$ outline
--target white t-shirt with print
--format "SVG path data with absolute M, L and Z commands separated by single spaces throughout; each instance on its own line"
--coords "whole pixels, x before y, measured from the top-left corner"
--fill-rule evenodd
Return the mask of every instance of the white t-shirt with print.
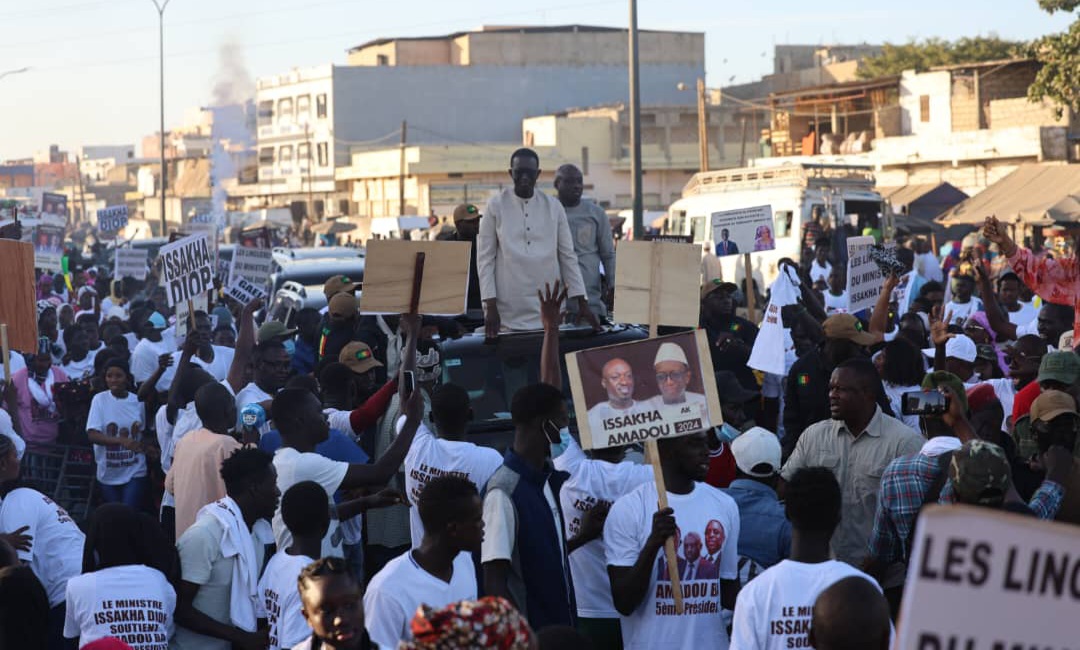
M 214 359 L 210 362 L 203 361 L 197 354 L 190 357 L 191 363 L 207 371 L 218 382 L 226 379 L 236 351 L 232 348 L 214 345 Z M 166 369 L 156 386 L 158 392 L 165 392 L 169 390 L 175 378 L 183 352 L 180 350 L 172 352 L 173 365 Z
M 1017 312 L 1006 311 L 1010 323 L 1019 326 L 1026 325 L 1033 321 L 1037 321 L 1039 310 L 1031 303 L 1019 302 L 1021 307 Z
M 677 541 L 679 572 L 685 575 L 688 569 L 684 542 L 691 533 L 699 538 L 702 557 L 693 563 L 695 578 L 682 581 L 685 611 L 683 615 L 676 614 L 664 551 L 660 549 L 651 564 L 649 587 L 644 598 L 631 615 L 620 617 L 624 647 L 630 650 L 701 648 L 728 649 L 728 638 L 721 612 L 720 580 L 735 580 L 738 576 L 738 560 L 737 545 L 740 527 L 738 508 L 734 500 L 717 488 L 698 482 L 689 494 L 681 495 L 667 492 L 668 505 L 673 509 L 680 537 Z M 651 531 L 653 516 L 657 510 L 657 491 L 654 483 L 650 481 L 614 502 L 606 521 L 603 536 L 608 566 L 631 567 L 636 563 Z M 711 525 L 721 538 L 719 563 L 713 565 L 704 559 L 706 530 Z
M 981 300 L 976 297 L 971 297 L 967 303 L 958 303 L 954 301 L 950 301 L 945 304 L 942 312 L 943 316 L 951 314 L 951 320 L 949 324 L 954 324 L 962 326 L 967 319 L 974 313 L 979 311 L 983 311 L 983 305 Z
M 477 486 L 478 491 L 481 495 L 487 482 L 503 462 L 502 456 L 494 449 L 478 446 L 473 443 L 440 439 L 424 424 L 420 424 L 404 461 L 406 494 L 411 505 L 409 511 L 412 548 L 418 547 L 422 541 L 424 530 L 416 505 L 420 494 L 429 481 L 440 476 L 453 475 L 465 478 Z M 401 416 L 396 425 L 399 434 L 404 425 L 405 417 Z
M 743 587 L 739 594 L 734 613 L 730 650 L 788 650 L 792 648 L 810 648 L 807 637 L 809 631 L 813 606 L 818 596 L 826 589 L 842 579 L 853 576 L 863 577 L 880 589 L 872 578 L 847 563 L 835 560 L 812 564 L 783 560 L 778 564 L 767 569 Z
M 304 555 L 292 555 L 280 550 L 268 561 L 258 585 L 258 593 L 269 624 L 269 650 L 289 649 L 311 635 L 312 631 L 301 612 L 302 604 L 297 584 L 297 579 L 304 567 L 316 560 Z
M 1001 431 L 1009 431 L 1008 420 L 1011 417 L 1016 394 L 1016 389 L 1012 379 L 1007 377 L 1006 378 L 986 379 L 975 385 L 984 384 L 988 384 L 993 388 L 995 395 L 1001 404 L 1003 409 L 1004 417 L 1001 427 Z
M 830 262 L 827 261 L 823 266 L 819 264 L 815 258 L 811 263 L 809 274 L 812 283 L 815 283 L 820 280 L 827 283 L 832 270 L 832 266 Z
M 95 429 L 108 436 L 108 426 L 115 423 L 119 437 L 129 437 L 132 425 L 137 422 L 141 432 L 146 430 L 143 405 L 135 394 L 128 392 L 125 398 L 117 398 L 109 391 L 96 394 L 93 398 L 87 420 L 87 429 Z M 94 444 L 94 453 L 97 466 L 97 480 L 104 485 L 124 485 L 134 478 L 146 476 L 147 472 L 145 455 L 118 446 L 110 447 Z
M 151 377 L 159 366 L 159 358 L 162 354 L 171 353 L 176 350 L 175 340 L 171 335 L 167 336 L 168 332 L 162 332 L 163 339 L 159 342 L 153 342 L 148 339 L 144 338 L 139 341 L 131 352 L 130 367 L 131 373 L 136 383 L 144 382 Z
M 105 637 L 115 637 L 125 642 L 135 650 L 156 650 L 165 647 L 174 630 L 175 590 L 160 571 L 143 565 L 123 565 L 104 569 L 70 578 L 67 584 L 64 636 L 68 638 L 78 638 L 81 646 Z
M 445 582 L 421 568 L 410 551 L 393 559 L 373 577 L 367 588 L 364 598 L 365 626 L 372 641 L 384 647 L 397 647 L 398 642 L 412 639 L 410 623 L 418 607 L 423 603 L 437 609 L 449 604 L 463 600 L 474 600 L 477 596 L 477 586 L 474 568 L 470 556 L 466 553 L 461 553 L 454 559 L 452 576 L 449 582 Z
M 17 488 L 9 493 L 0 505 L 0 531 L 13 532 L 23 527 L 29 527 L 24 533 L 32 538 L 30 551 L 18 551 L 18 558 L 28 564 L 35 575 L 43 585 L 48 596 L 50 607 L 64 603 L 67 581 L 82 572 L 82 558 L 85 536 L 63 508 L 41 493 L 29 488 Z
M 70 360 L 65 364 L 61 368 L 72 381 L 78 381 L 88 378 L 94 374 L 94 363 L 97 352 L 89 352 L 82 361 Z
M 838 296 L 834 295 L 828 290 L 824 292 L 824 307 L 828 315 L 839 313 L 847 313 L 849 306 L 849 293 L 845 290 Z
M 570 478 L 565 481 L 560 492 L 560 501 L 564 518 L 566 539 L 577 537 L 585 513 L 601 503 L 611 504 L 640 485 L 654 481 L 652 466 L 627 462 L 614 463 L 588 459 L 575 440 L 571 440 L 564 452 L 552 462 L 556 469 L 570 474 Z M 603 541 L 597 538 L 582 546 L 568 556 L 574 588 L 578 615 L 587 618 L 616 618 L 620 616 L 614 606 L 606 564 Z
M 332 460 L 319 454 L 310 452 L 302 453 L 290 447 L 281 447 L 275 452 L 273 461 L 277 474 L 277 486 L 282 496 L 291 487 L 297 483 L 305 481 L 313 481 L 321 485 L 328 495 L 328 509 L 332 501 L 334 493 L 338 490 L 349 468 L 349 463 Z M 333 519 L 322 544 L 322 557 L 343 557 L 342 538 L 339 520 Z M 288 548 L 292 543 L 292 536 L 283 522 L 280 501 L 272 521 L 272 525 L 277 548 L 281 549 Z

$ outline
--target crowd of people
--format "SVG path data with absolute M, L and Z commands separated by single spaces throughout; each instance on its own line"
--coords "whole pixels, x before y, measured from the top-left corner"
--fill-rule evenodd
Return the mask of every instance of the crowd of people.
M 700 286 L 700 328 L 706 332 L 724 423 L 712 429 L 661 440 L 652 466 L 627 447 L 583 450 L 574 434 L 573 409 L 560 363 L 560 325 L 569 318 L 603 328 L 612 305 L 614 246 L 605 213 L 582 195 L 582 173 L 571 165 L 558 169 L 555 197 L 535 190 L 540 158 L 527 148 L 511 156 L 512 185 L 480 208 L 464 204 L 454 212 L 457 239 L 475 242 L 469 302 L 486 310 L 479 330 L 490 340 L 516 330 L 540 330 L 539 382 L 517 388 L 509 406 L 513 435 L 504 453 L 469 441 L 473 393 L 442 378 L 440 344 L 462 330 L 416 313 L 390 317 L 360 313 L 356 283 L 340 275 L 325 281 L 326 310 L 302 309 L 291 323 L 261 321 L 262 301 L 241 305 L 222 298 L 178 323 L 154 272 L 142 283 L 92 267 L 38 278 L 38 344 L 12 354 L 0 418 L 0 647 L 161 649 L 572 648 L 887 649 L 891 643 L 919 511 L 929 503 L 964 504 L 1080 524 L 1079 361 L 1070 340 L 1080 283 L 1075 260 L 1018 247 L 994 218 L 941 259 L 918 237 L 899 241 L 895 254 L 905 272 L 886 277 L 876 306 L 862 313 L 846 313 L 843 266 L 825 234 L 807 246 L 814 253 L 781 265 L 799 280 L 799 299 L 781 310 L 788 344 L 784 374 L 761 373 L 747 366 L 759 327 L 741 315 L 746 288 L 711 277 Z M 60 446 L 86 450 L 96 467 L 94 502 L 81 522 L 41 491 Z M 633 376 L 627 363 L 604 366 L 605 409 L 634 408 Z M 658 355 L 656 374 L 682 373 L 686 356 Z M 912 411 L 913 393 L 938 407 Z M 657 477 L 663 477 L 667 507 L 658 508 Z

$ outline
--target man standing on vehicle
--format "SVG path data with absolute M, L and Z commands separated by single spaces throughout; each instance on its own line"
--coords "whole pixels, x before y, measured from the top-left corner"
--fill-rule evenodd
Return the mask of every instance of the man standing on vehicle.
M 539 305 L 533 297 L 537 286 L 561 280 L 568 287 L 570 299 L 577 302 L 579 311 L 596 330 L 600 328 L 599 322 L 589 307 L 587 297 L 564 208 L 558 201 L 535 188 L 540 171 L 538 155 L 530 149 L 522 148 L 512 153 L 510 175 L 515 185 L 490 198 L 480 225 L 477 260 L 482 297 L 485 308 L 485 330 L 488 338 L 495 338 L 501 330 L 517 331 L 542 329 Z
M 603 209 L 591 200 L 582 198 L 584 185 L 582 171 L 572 164 L 565 164 L 558 168 L 554 182 L 559 201 L 564 208 L 573 238 L 573 245 L 578 258 L 579 267 L 585 286 L 589 306 L 596 315 L 605 316 L 607 312 L 605 304 L 613 293 L 616 260 L 612 232 L 609 220 Z M 578 313 L 575 304 L 569 304 L 570 313 Z
M 479 277 L 477 263 L 477 239 L 482 215 L 477 207 L 472 204 L 461 204 L 456 207 L 453 213 L 453 218 L 455 229 L 453 240 L 471 242 L 470 271 L 467 298 L 467 310 L 481 310 L 482 306 Z

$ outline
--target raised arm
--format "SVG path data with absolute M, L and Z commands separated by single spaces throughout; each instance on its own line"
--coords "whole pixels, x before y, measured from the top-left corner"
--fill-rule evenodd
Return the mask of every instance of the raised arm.
M 869 325 L 869 332 L 884 334 L 889 331 L 890 327 L 889 318 L 888 319 L 891 294 L 899 284 L 899 278 L 894 274 L 890 274 L 884 280 L 882 291 L 879 295 L 871 314 Z
M 995 332 L 999 341 L 1015 340 L 1017 336 L 1017 326 L 1009 320 L 997 300 L 988 274 L 982 264 L 974 264 L 976 280 L 984 305 L 984 311 L 991 329 Z
M 381 485 L 386 484 L 398 470 L 408 451 L 423 417 L 424 403 L 419 390 L 414 390 L 404 403 L 406 418 L 404 426 L 391 445 L 379 460 L 372 464 L 351 464 L 341 484 L 343 489 Z
M 246 369 L 250 363 L 256 340 L 254 321 L 254 314 L 262 305 L 262 300 L 257 298 L 243 307 L 239 324 L 239 329 L 234 356 L 227 375 L 227 380 L 234 393 L 239 392 L 245 385 L 243 380 Z
M 541 305 L 541 311 L 544 333 L 541 351 L 540 370 L 540 381 L 562 390 L 562 379 L 559 361 L 559 325 L 562 320 L 562 306 L 567 296 L 567 288 L 557 280 L 552 288 L 547 282 L 543 291 L 538 291 L 538 295 Z

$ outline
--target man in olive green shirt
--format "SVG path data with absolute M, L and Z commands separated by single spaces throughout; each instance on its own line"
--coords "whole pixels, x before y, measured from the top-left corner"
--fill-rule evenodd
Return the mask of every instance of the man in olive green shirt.
M 919 452 L 925 440 L 921 435 L 898 420 L 883 413 L 877 403 L 880 380 L 871 361 L 860 358 L 843 362 L 831 374 L 828 394 L 831 418 L 811 425 L 802 433 L 793 452 L 780 473 L 785 480 L 803 467 L 824 466 L 834 473 L 842 489 L 843 517 L 831 540 L 833 556 L 859 568 L 867 555 L 867 542 L 872 532 L 881 477 L 887 465 L 897 457 Z

